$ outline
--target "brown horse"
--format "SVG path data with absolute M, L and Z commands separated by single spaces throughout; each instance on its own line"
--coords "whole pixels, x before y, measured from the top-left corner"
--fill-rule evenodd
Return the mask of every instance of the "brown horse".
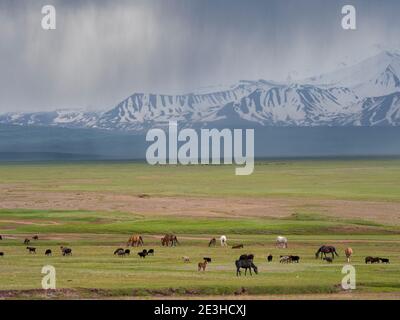
M 215 248 L 216 244 L 216 238 L 212 238 L 209 243 L 208 245 L 209 247 L 214 246 Z
M 353 254 L 353 252 L 352 248 L 348 247 L 350 248 L 346 248 L 345 251 L 345 253 L 347 260 L 348 263 L 350 263 L 350 259 L 352 254 Z
M 166 234 L 162 239 L 161 237 L 161 242 L 162 246 L 175 246 L 179 243 L 177 239 L 177 236 L 173 234 Z
M 144 245 L 143 238 L 142 239 L 141 235 L 132 235 L 129 239 L 127 243 L 128 248 L 130 246 L 134 247 L 137 246 L 142 246 Z
M 203 262 L 199 262 L 198 265 L 198 271 L 202 271 L 201 270 L 205 271 L 207 265 L 207 261 L 205 259 Z

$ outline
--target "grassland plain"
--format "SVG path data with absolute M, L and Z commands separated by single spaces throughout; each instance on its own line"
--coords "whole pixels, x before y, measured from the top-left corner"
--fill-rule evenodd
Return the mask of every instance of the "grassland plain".
M 278 161 L 257 163 L 255 173 L 248 177 L 236 177 L 232 166 L 149 166 L 138 163 L 70 163 L 0 164 L 0 233 L 4 238 L 0 243 L 0 250 L 6 254 L 0 258 L 0 298 L 128 298 L 169 296 L 191 298 L 203 296 L 288 298 L 293 297 L 352 297 L 341 290 L 342 268 L 345 263 L 343 250 L 350 245 L 355 253 L 352 262 L 357 272 L 357 297 L 383 298 L 400 298 L 400 222 L 400 160 L 336 160 L 332 161 Z M 125 245 L 128 235 L 134 233 L 144 234 L 145 248 L 155 248 L 156 255 L 142 260 L 136 254 L 136 248 L 130 257 L 121 258 L 112 255 L 115 248 Z M 260 273 L 251 277 L 236 278 L 234 260 L 242 253 L 254 253 Z M 41 291 L 41 268 L 48 263 L 56 267 L 58 291 L 45 294 Z M 332 265 L 315 259 L 314 253 L 321 244 L 333 244 L 338 248 L 340 256 Z M 207 248 L 209 238 L 226 233 L 230 245 L 243 243 L 245 249 Z M 175 248 L 160 247 L 160 236 L 167 232 L 175 232 L 182 244 Z M 40 240 L 30 243 L 38 249 L 37 255 L 29 254 L 22 243 L 24 238 L 38 233 Z M 288 253 L 302 256 L 299 264 L 278 264 L 277 256 Z M 108 194 L 127 196 L 124 207 L 102 207 L 102 202 L 116 201 L 121 198 L 107 199 Z M 365 265 L 363 258 L 368 255 L 390 258 L 391 264 Z M 289 239 L 289 250 L 276 249 L 273 242 L 277 234 L 285 234 Z M 205 273 L 197 272 L 197 264 L 205 255 L 214 258 Z M 59 251 L 61 244 L 73 247 L 73 257 L 62 257 Z M 90 209 L 70 209 L 90 199 L 94 202 Z M 344 214 L 336 216 L 326 201 L 335 201 L 336 210 L 340 210 L 342 204 Z M 224 209 L 230 202 L 239 207 L 232 215 Z M 274 215 L 285 201 L 289 203 L 281 215 Z M 271 252 L 275 257 L 273 263 L 267 263 L 265 256 Z M 45 257 L 44 252 L 48 248 L 53 250 L 53 257 Z M 189 256 L 192 262 L 184 265 L 181 256 Z M 375 208 L 387 210 L 387 214 L 374 213 Z M 369 214 L 364 217 L 362 208 L 369 208 Z M 251 212 L 254 203 L 258 203 L 257 211 Z M 280 205 L 267 208 L 269 202 Z M 184 214 L 185 209 L 194 211 L 189 215 Z M 198 207 L 198 211 L 191 210 L 190 205 Z M 172 197 L 175 207 L 168 203 Z M 250 207 L 240 207 L 244 202 Z M 213 201 L 209 207 L 207 201 Z

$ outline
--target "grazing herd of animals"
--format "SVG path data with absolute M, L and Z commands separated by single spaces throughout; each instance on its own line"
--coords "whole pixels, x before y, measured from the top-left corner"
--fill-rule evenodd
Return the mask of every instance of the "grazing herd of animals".
M 251 276 L 253 272 L 258 275 L 258 269 L 254 262 L 254 254 L 242 254 L 235 262 L 237 276 L 241 276 L 241 269 L 244 269 L 246 276 L 248 269 Z M 315 259 L 321 258 L 329 263 L 333 262 L 334 258 L 339 256 L 334 246 L 322 245 L 315 254 Z M 161 239 L 161 246 L 172 247 L 180 245 L 176 235 L 172 234 L 165 234 Z M 141 235 L 132 235 L 128 240 L 127 247 L 137 247 L 144 246 L 144 242 Z M 300 263 L 300 256 L 294 255 L 280 255 L 279 260 L 280 263 Z M 365 264 L 384 263 L 390 263 L 389 258 L 367 256 L 365 259 Z M 31 240 L 36 242 L 40 238 L 36 235 L 31 239 L 25 238 L 23 243 L 30 254 L 36 254 L 36 247 L 30 246 Z M 277 248 L 288 249 L 288 241 L 286 237 L 278 236 L 275 244 Z M 203 257 L 203 260 L 198 263 L 198 271 L 205 271 L 208 265 L 213 260 L 209 257 Z M 118 248 L 114 251 L 114 255 L 121 257 L 129 256 L 132 253 L 130 249 Z M 154 256 L 155 252 L 154 249 L 144 249 L 136 254 L 143 259 L 147 256 Z M 73 252 L 71 248 L 60 246 L 61 256 L 71 256 Z M 352 248 L 346 248 L 344 252 L 349 264 L 353 252 Z M 222 247 L 227 247 L 227 237 L 223 234 L 219 239 Z M 208 243 L 208 247 L 217 246 L 217 238 L 212 238 Z M 232 249 L 244 249 L 244 244 L 232 245 Z M 182 256 L 183 263 L 190 263 L 190 258 L 187 256 Z M 45 256 L 52 256 L 52 249 L 45 249 Z M 268 263 L 273 262 L 273 256 L 269 253 L 266 259 Z M 4 252 L 0 252 L 0 257 L 5 256 Z M 0 240 L 4 239 L 0 234 Z

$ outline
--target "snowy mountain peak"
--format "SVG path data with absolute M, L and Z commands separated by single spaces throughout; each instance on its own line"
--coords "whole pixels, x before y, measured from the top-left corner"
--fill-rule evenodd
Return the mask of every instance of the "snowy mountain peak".
M 400 125 L 400 53 L 396 51 L 384 51 L 355 65 L 342 67 L 337 71 L 299 81 L 292 80 L 287 83 L 280 83 L 269 80 L 242 80 L 232 85 L 207 86 L 189 93 L 177 94 L 134 93 L 106 112 L 89 112 L 82 110 L 59 110 L 51 112 L 25 113 L 11 113 L 0 115 L 0 123 L 28 125 L 98 128 L 110 130 L 134 130 L 138 131 L 173 120 L 177 121 L 186 126 L 200 126 L 204 124 L 229 126 L 241 124 L 272 126 L 337 126 L 352 125 L 375 126 L 380 125 L 395 126 Z

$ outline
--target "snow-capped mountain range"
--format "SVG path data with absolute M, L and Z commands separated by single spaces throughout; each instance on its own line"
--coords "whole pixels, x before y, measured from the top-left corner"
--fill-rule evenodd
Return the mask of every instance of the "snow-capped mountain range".
M 280 83 L 262 80 L 254 81 L 241 81 L 227 88 L 211 87 L 186 94 L 176 95 L 145 93 L 134 93 L 109 111 L 101 112 L 88 112 L 76 110 L 65 110 L 49 112 L 25 113 L 9 113 L 0 115 L 0 123 L 6 124 L 67 127 L 78 128 L 94 128 L 112 130 L 128 130 L 139 131 L 159 125 L 165 125 L 171 120 L 175 120 L 182 125 L 192 127 L 210 126 L 223 124 L 227 127 L 239 124 L 269 126 L 400 126 L 400 53 L 386 51 L 357 64 L 329 73 L 291 83 Z

